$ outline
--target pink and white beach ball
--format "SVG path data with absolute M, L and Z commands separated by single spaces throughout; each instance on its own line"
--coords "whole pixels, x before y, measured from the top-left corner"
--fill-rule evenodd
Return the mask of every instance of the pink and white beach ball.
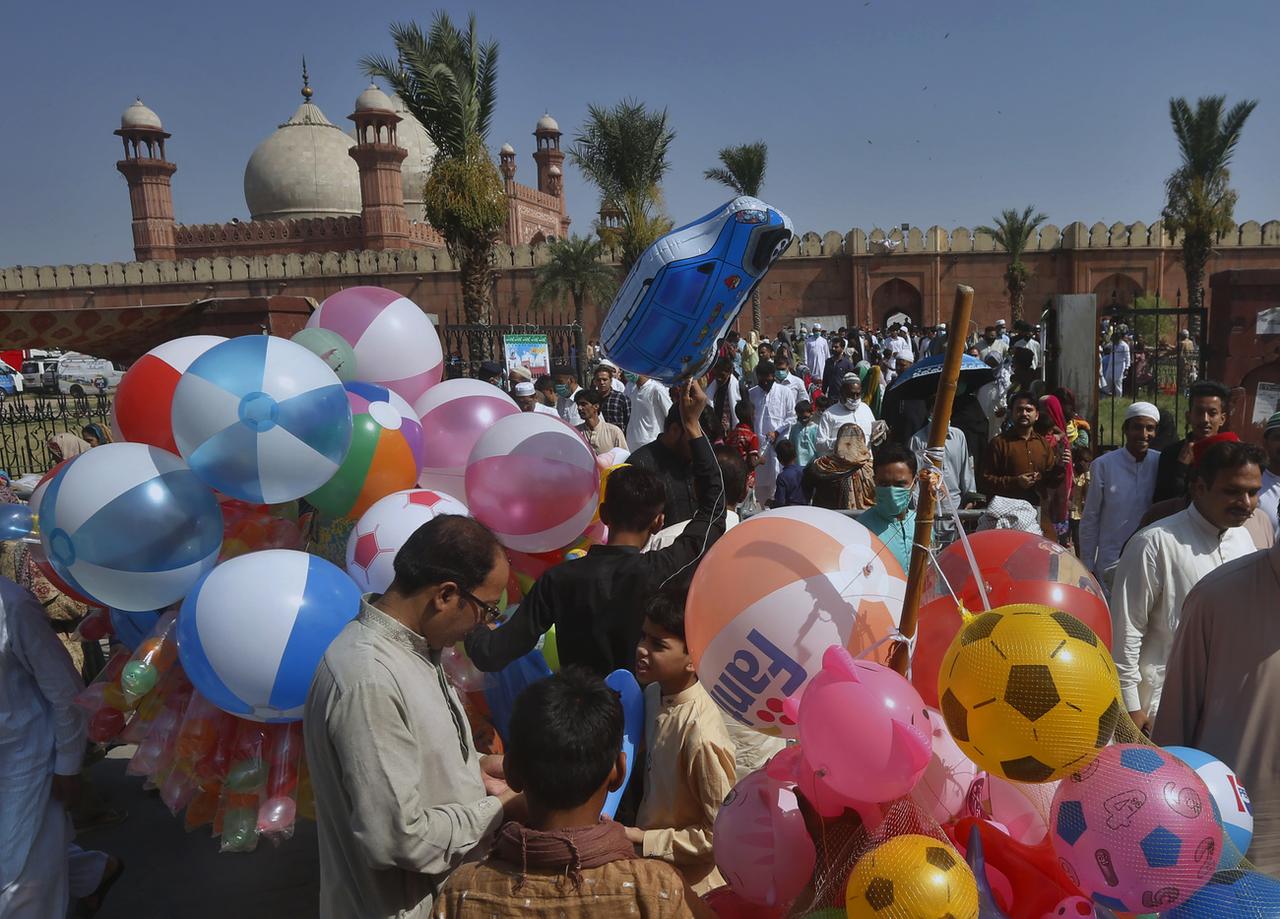
M 585 531 L 596 510 L 600 485 L 600 471 L 593 452 L 575 430 L 557 418 L 540 413 L 518 413 L 498 420 L 478 438 L 467 465 L 465 475 L 467 502 L 473 516 L 490 527 L 504 546 L 518 552 L 533 553 L 549 551 L 568 545 Z
M 443 371 L 442 349 L 438 334 L 427 315 L 412 301 L 396 292 L 379 287 L 358 286 L 342 290 L 325 299 L 308 319 L 307 328 L 323 328 L 337 333 L 351 345 L 355 352 L 360 380 L 378 384 L 396 392 L 411 404 L 429 388 L 440 381 Z
M 417 483 L 423 488 L 441 491 L 461 500 L 466 500 L 464 473 L 472 450 L 479 438 L 501 418 L 520 414 L 519 406 L 501 389 L 483 381 L 463 378 L 441 382 L 429 390 L 412 406 L 421 421 L 423 440 L 422 473 Z

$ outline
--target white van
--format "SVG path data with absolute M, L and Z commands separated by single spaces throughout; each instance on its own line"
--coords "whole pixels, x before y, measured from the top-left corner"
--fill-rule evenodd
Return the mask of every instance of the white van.
M 56 392 L 64 395 L 81 396 L 114 391 L 124 373 L 109 360 L 76 353 L 69 353 L 49 363 L 44 372 L 43 387 L 47 392 Z
M 24 382 L 24 389 L 28 391 L 39 392 L 43 390 L 45 383 L 46 372 L 55 367 L 59 358 L 47 356 L 26 358 L 23 362 L 21 375 Z

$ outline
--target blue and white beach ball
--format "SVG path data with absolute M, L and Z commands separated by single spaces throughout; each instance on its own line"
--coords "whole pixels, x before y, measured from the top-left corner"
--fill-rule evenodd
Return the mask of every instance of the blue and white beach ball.
M 352 418 L 344 386 L 324 361 L 300 345 L 281 338 L 260 335 L 238 337 L 210 349 L 193 362 L 178 383 L 172 402 L 172 429 L 178 449 L 194 471 L 211 486 L 229 496 L 254 503 L 274 504 L 299 498 L 323 486 L 335 474 L 347 455 L 352 435 Z
M 1170 746 L 1163 749 L 1194 770 L 1205 783 L 1215 803 L 1215 814 L 1222 826 L 1225 838 L 1219 865 L 1219 869 L 1235 868 L 1250 846 L 1253 834 L 1254 822 L 1248 793 L 1230 767 L 1209 754 L 1197 749 L 1180 746 Z M 1227 846 L 1225 839 L 1229 838 L 1232 845 Z
M 222 544 L 223 520 L 214 494 L 179 457 L 155 447 L 136 443 L 107 443 L 73 459 L 45 484 L 38 508 L 42 546 L 53 569 L 73 589 L 105 606 L 127 611 L 154 611 L 180 600 L 203 574 L 213 568 Z
M 278 549 L 254 552 L 228 560 L 212 571 L 189 592 L 178 617 L 177 634 L 180 661 L 195 687 L 214 704 L 232 714 L 257 721 L 280 722 L 299 720 L 313 675 L 328 645 L 360 609 L 360 592 L 354 583 L 338 566 L 301 551 Z

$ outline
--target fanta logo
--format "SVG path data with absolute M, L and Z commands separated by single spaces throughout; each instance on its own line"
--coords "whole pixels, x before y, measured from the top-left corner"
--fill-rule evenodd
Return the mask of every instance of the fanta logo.
M 744 725 L 751 724 L 745 716 L 754 710 L 755 717 L 768 723 L 777 719 L 788 725 L 791 720 L 782 714 L 782 699 L 797 691 L 803 683 L 807 675 L 803 667 L 756 630 L 752 629 L 747 636 L 747 647 L 736 651 L 712 685 L 711 695 L 724 710 Z

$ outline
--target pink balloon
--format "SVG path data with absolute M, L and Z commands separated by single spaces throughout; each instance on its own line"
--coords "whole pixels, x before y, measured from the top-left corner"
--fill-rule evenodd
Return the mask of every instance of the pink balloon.
M 714 854 L 716 865 L 735 892 L 752 903 L 776 907 L 799 895 L 812 876 L 816 860 L 816 850 L 808 833 L 797 801 L 795 784 L 773 780 L 763 768 L 748 775 L 737 783 L 722 805 L 714 824 Z
M 1046 822 L 1059 782 L 1036 784 L 1015 783 L 987 773 L 983 796 L 992 820 L 1001 824 L 1007 835 L 1019 842 L 1029 845 L 1036 845 L 1043 841 L 1048 831 Z
M 279 833 L 287 830 L 294 825 L 296 818 L 296 800 L 287 794 L 266 799 L 259 808 L 257 820 L 257 830 L 262 833 Z
M 488 383 L 466 378 L 445 381 L 434 385 L 412 405 L 421 420 L 423 438 L 423 464 L 419 482 L 421 488 L 443 492 L 460 500 L 465 500 L 464 472 L 471 452 L 480 437 L 501 418 L 520 414 L 519 406 L 503 391 Z
M 821 786 L 850 801 L 885 802 L 909 793 L 919 780 L 931 760 L 932 727 L 922 699 L 908 681 L 891 669 L 869 661 L 855 660 L 845 648 L 833 644 L 824 654 L 822 669 L 805 688 L 799 702 L 792 695 L 783 708 L 798 725 L 802 755 Z
M 926 709 L 932 740 L 932 754 L 929 763 L 915 788 L 911 792 L 912 800 L 937 823 L 943 824 L 967 813 L 967 801 L 971 786 L 980 773 L 978 767 L 964 754 L 951 736 L 940 713 L 932 709 Z
M 576 431 L 558 419 L 539 413 L 519 413 L 499 419 L 477 440 L 467 465 L 465 476 L 466 502 L 473 516 L 490 527 L 505 547 L 524 553 L 546 552 L 563 547 L 580 537 L 594 517 L 598 502 L 600 475 L 594 453 Z

